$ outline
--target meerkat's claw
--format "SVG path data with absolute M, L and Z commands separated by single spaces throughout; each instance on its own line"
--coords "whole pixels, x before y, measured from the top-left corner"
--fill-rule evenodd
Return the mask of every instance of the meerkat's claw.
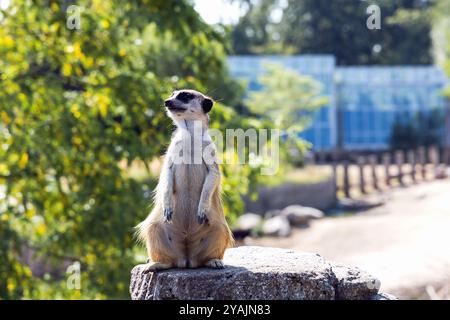
M 165 208 L 164 211 L 164 217 L 166 222 L 170 222 L 172 219 L 173 213 L 173 209 L 169 208 Z
M 198 211 L 197 216 L 197 220 L 199 224 L 208 224 L 209 220 L 208 221 L 207 213 L 208 213 L 206 209 L 202 209 Z
M 145 274 L 152 272 L 161 271 L 159 270 L 164 270 L 168 269 L 172 267 L 171 265 L 159 262 L 150 262 L 144 265 L 143 272 Z
M 205 266 L 208 267 L 216 269 L 222 269 L 224 268 L 224 264 L 222 260 L 218 259 L 212 259 L 207 262 L 206 262 Z

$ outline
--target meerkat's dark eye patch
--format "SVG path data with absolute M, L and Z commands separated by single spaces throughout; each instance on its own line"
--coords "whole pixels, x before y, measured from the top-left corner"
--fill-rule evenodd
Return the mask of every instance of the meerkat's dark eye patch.
M 205 113 L 207 113 L 212 109 L 213 105 L 213 100 L 209 98 L 205 98 L 202 102 L 202 108 Z
M 184 103 L 188 103 L 190 101 L 195 98 L 194 94 L 187 92 L 181 92 L 177 95 L 176 99 Z

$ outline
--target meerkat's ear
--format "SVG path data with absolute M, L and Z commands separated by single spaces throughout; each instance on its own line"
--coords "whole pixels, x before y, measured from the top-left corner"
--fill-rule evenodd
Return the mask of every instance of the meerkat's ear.
M 207 113 L 212 109 L 213 105 L 213 100 L 209 98 L 205 98 L 202 102 L 202 108 L 205 113 Z

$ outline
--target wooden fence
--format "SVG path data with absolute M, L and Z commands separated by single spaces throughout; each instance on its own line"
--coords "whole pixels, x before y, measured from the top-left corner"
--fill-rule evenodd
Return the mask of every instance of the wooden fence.
M 351 152 L 339 155 L 340 160 L 333 160 L 333 172 L 335 179 L 337 193 L 349 198 L 357 191 L 361 194 L 366 194 L 370 191 L 379 191 L 394 186 L 401 186 L 422 181 L 439 178 L 444 178 L 446 175 L 446 165 L 450 165 L 450 149 L 440 149 L 436 147 L 421 147 L 416 150 L 400 150 L 382 153 L 372 154 L 359 154 Z

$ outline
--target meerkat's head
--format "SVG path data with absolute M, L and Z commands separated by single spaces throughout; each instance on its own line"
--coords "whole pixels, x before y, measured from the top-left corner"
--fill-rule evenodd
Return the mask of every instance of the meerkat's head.
M 184 89 L 174 91 L 170 97 L 165 100 L 164 104 L 166 108 L 168 114 L 174 121 L 187 120 L 207 120 L 208 118 L 207 114 L 212 108 L 214 102 L 212 98 L 208 97 L 197 91 L 193 90 Z

